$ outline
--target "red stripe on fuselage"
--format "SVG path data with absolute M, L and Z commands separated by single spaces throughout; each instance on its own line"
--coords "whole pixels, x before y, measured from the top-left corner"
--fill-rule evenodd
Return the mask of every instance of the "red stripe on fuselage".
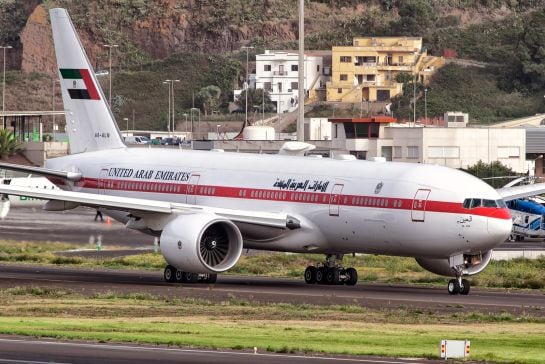
M 280 201 L 286 202 L 316 204 L 320 205 L 324 204 L 328 205 L 333 202 L 331 193 L 317 192 L 303 192 L 263 189 L 236 187 L 201 185 L 189 185 L 195 187 L 190 195 L 208 197 L 235 198 L 249 200 Z M 84 178 L 74 184 L 80 188 L 97 189 L 131 192 L 160 193 L 179 195 L 186 195 L 188 190 L 188 183 L 147 182 L 130 180 L 101 179 L 91 178 Z M 413 210 L 413 199 L 386 197 L 351 195 L 336 195 L 338 205 L 347 206 L 401 210 Z M 507 220 L 512 220 L 508 208 L 479 207 L 471 209 L 465 209 L 461 202 L 448 202 L 427 200 L 424 211 L 429 212 L 452 213 L 481 216 Z
M 80 73 L 82 77 L 87 90 L 91 99 L 94 100 L 100 100 L 100 97 L 97 88 L 96 88 L 89 71 L 88 69 L 80 69 Z

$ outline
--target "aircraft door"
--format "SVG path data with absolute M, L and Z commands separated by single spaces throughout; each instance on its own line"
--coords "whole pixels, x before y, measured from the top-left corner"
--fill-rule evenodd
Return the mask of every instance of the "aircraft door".
M 108 168 L 102 168 L 99 174 L 98 182 L 97 185 L 98 193 L 100 194 L 104 194 L 104 190 L 106 189 L 107 182 L 107 178 L 109 170 Z
M 335 184 L 332 189 L 330 197 L 329 206 L 329 215 L 332 216 L 339 216 L 339 205 L 341 197 L 341 195 L 344 185 L 342 184 Z
M 418 189 L 414 197 L 412 204 L 412 208 L 411 215 L 412 221 L 417 222 L 421 222 L 425 221 L 425 215 L 426 203 L 431 190 L 427 189 Z
M 199 181 L 200 177 L 200 175 L 196 174 L 192 174 L 188 182 L 187 181 L 186 198 L 186 203 L 191 204 L 196 204 L 196 194 Z

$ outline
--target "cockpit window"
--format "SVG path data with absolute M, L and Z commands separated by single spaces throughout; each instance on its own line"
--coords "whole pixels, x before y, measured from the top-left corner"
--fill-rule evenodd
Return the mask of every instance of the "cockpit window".
M 466 209 L 471 209 L 479 207 L 500 208 L 505 208 L 507 207 L 506 203 L 502 200 L 498 200 L 480 199 L 475 198 L 471 199 L 465 199 L 463 203 L 463 207 Z

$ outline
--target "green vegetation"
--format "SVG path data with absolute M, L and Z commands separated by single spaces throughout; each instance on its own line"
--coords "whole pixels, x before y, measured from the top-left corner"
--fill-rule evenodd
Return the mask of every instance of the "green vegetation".
M 545 322 L 542 318 L 529 315 L 487 314 L 460 311 L 452 314 L 403 308 L 370 309 L 354 305 L 324 306 L 286 304 L 263 304 L 258 302 L 242 300 L 233 295 L 219 303 L 199 299 L 158 297 L 146 294 L 115 294 L 108 291 L 85 297 L 66 290 L 31 287 L 16 287 L 0 290 L 0 333 L 64 339 L 79 339 L 106 342 L 123 342 L 176 345 L 211 348 L 251 349 L 256 345 L 260 351 L 307 353 L 311 352 L 437 358 L 439 339 L 446 337 L 453 339 L 470 339 L 472 344 L 471 360 L 515 361 L 522 363 L 538 363 L 545 360 L 542 344 L 545 339 Z
M 0 159 L 10 156 L 16 153 L 22 149 L 22 143 L 16 140 L 15 135 L 10 130 L 6 129 L 0 129 Z
M 514 179 L 512 178 L 518 175 L 510 168 L 504 165 L 498 161 L 494 161 L 490 163 L 484 163 L 481 159 L 478 163 L 472 166 L 468 167 L 465 171 L 483 180 L 495 188 L 499 188 L 503 186 Z
M 107 258 L 97 251 L 96 255 L 88 257 L 66 256 L 55 252 L 74 249 L 76 245 L 56 243 L 26 243 L 5 241 L 0 243 L 0 262 L 7 262 L 80 266 L 85 267 L 99 267 L 111 269 L 118 269 L 122 268 L 160 270 L 164 269 L 165 261 L 160 253 L 148 253 L 116 258 Z M 449 278 L 436 275 L 421 268 L 413 258 L 370 255 L 358 255 L 354 257 L 345 255 L 344 262 L 345 266 L 352 266 L 358 270 L 361 281 L 402 284 L 436 285 L 444 287 Z M 519 259 L 508 261 L 492 261 L 485 270 L 471 279 L 473 286 L 482 287 L 536 289 L 545 289 L 545 256 L 535 260 Z M 316 263 L 322 260 L 322 256 L 305 254 L 265 253 L 248 256 L 242 256 L 236 266 L 225 274 L 235 274 L 301 278 L 307 265 Z

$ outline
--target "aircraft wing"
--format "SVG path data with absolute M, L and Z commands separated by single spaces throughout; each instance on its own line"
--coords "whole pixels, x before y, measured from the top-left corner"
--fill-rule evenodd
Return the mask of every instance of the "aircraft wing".
M 236 222 L 286 229 L 299 228 L 299 221 L 295 218 L 283 213 L 226 209 L 204 206 L 168 202 L 156 200 L 114 196 L 59 190 L 44 190 L 20 186 L 0 185 L 0 194 L 8 195 L 25 196 L 44 200 L 57 201 L 64 204 L 65 208 L 57 208 L 61 210 L 74 208 L 80 205 L 95 208 L 102 208 L 129 212 L 136 216 L 151 214 L 212 213 Z
M 529 197 L 545 193 L 545 183 L 537 183 L 533 184 L 523 185 L 509 187 L 505 187 L 497 189 L 497 191 L 505 201 L 513 200 L 518 198 Z
M 55 170 L 46 168 L 32 166 L 28 166 L 6 163 L 0 163 L 0 169 L 12 170 L 20 172 L 25 172 L 31 174 L 46 176 L 56 177 L 72 181 L 79 181 L 82 177 L 81 173 L 77 172 L 72 172 Z

